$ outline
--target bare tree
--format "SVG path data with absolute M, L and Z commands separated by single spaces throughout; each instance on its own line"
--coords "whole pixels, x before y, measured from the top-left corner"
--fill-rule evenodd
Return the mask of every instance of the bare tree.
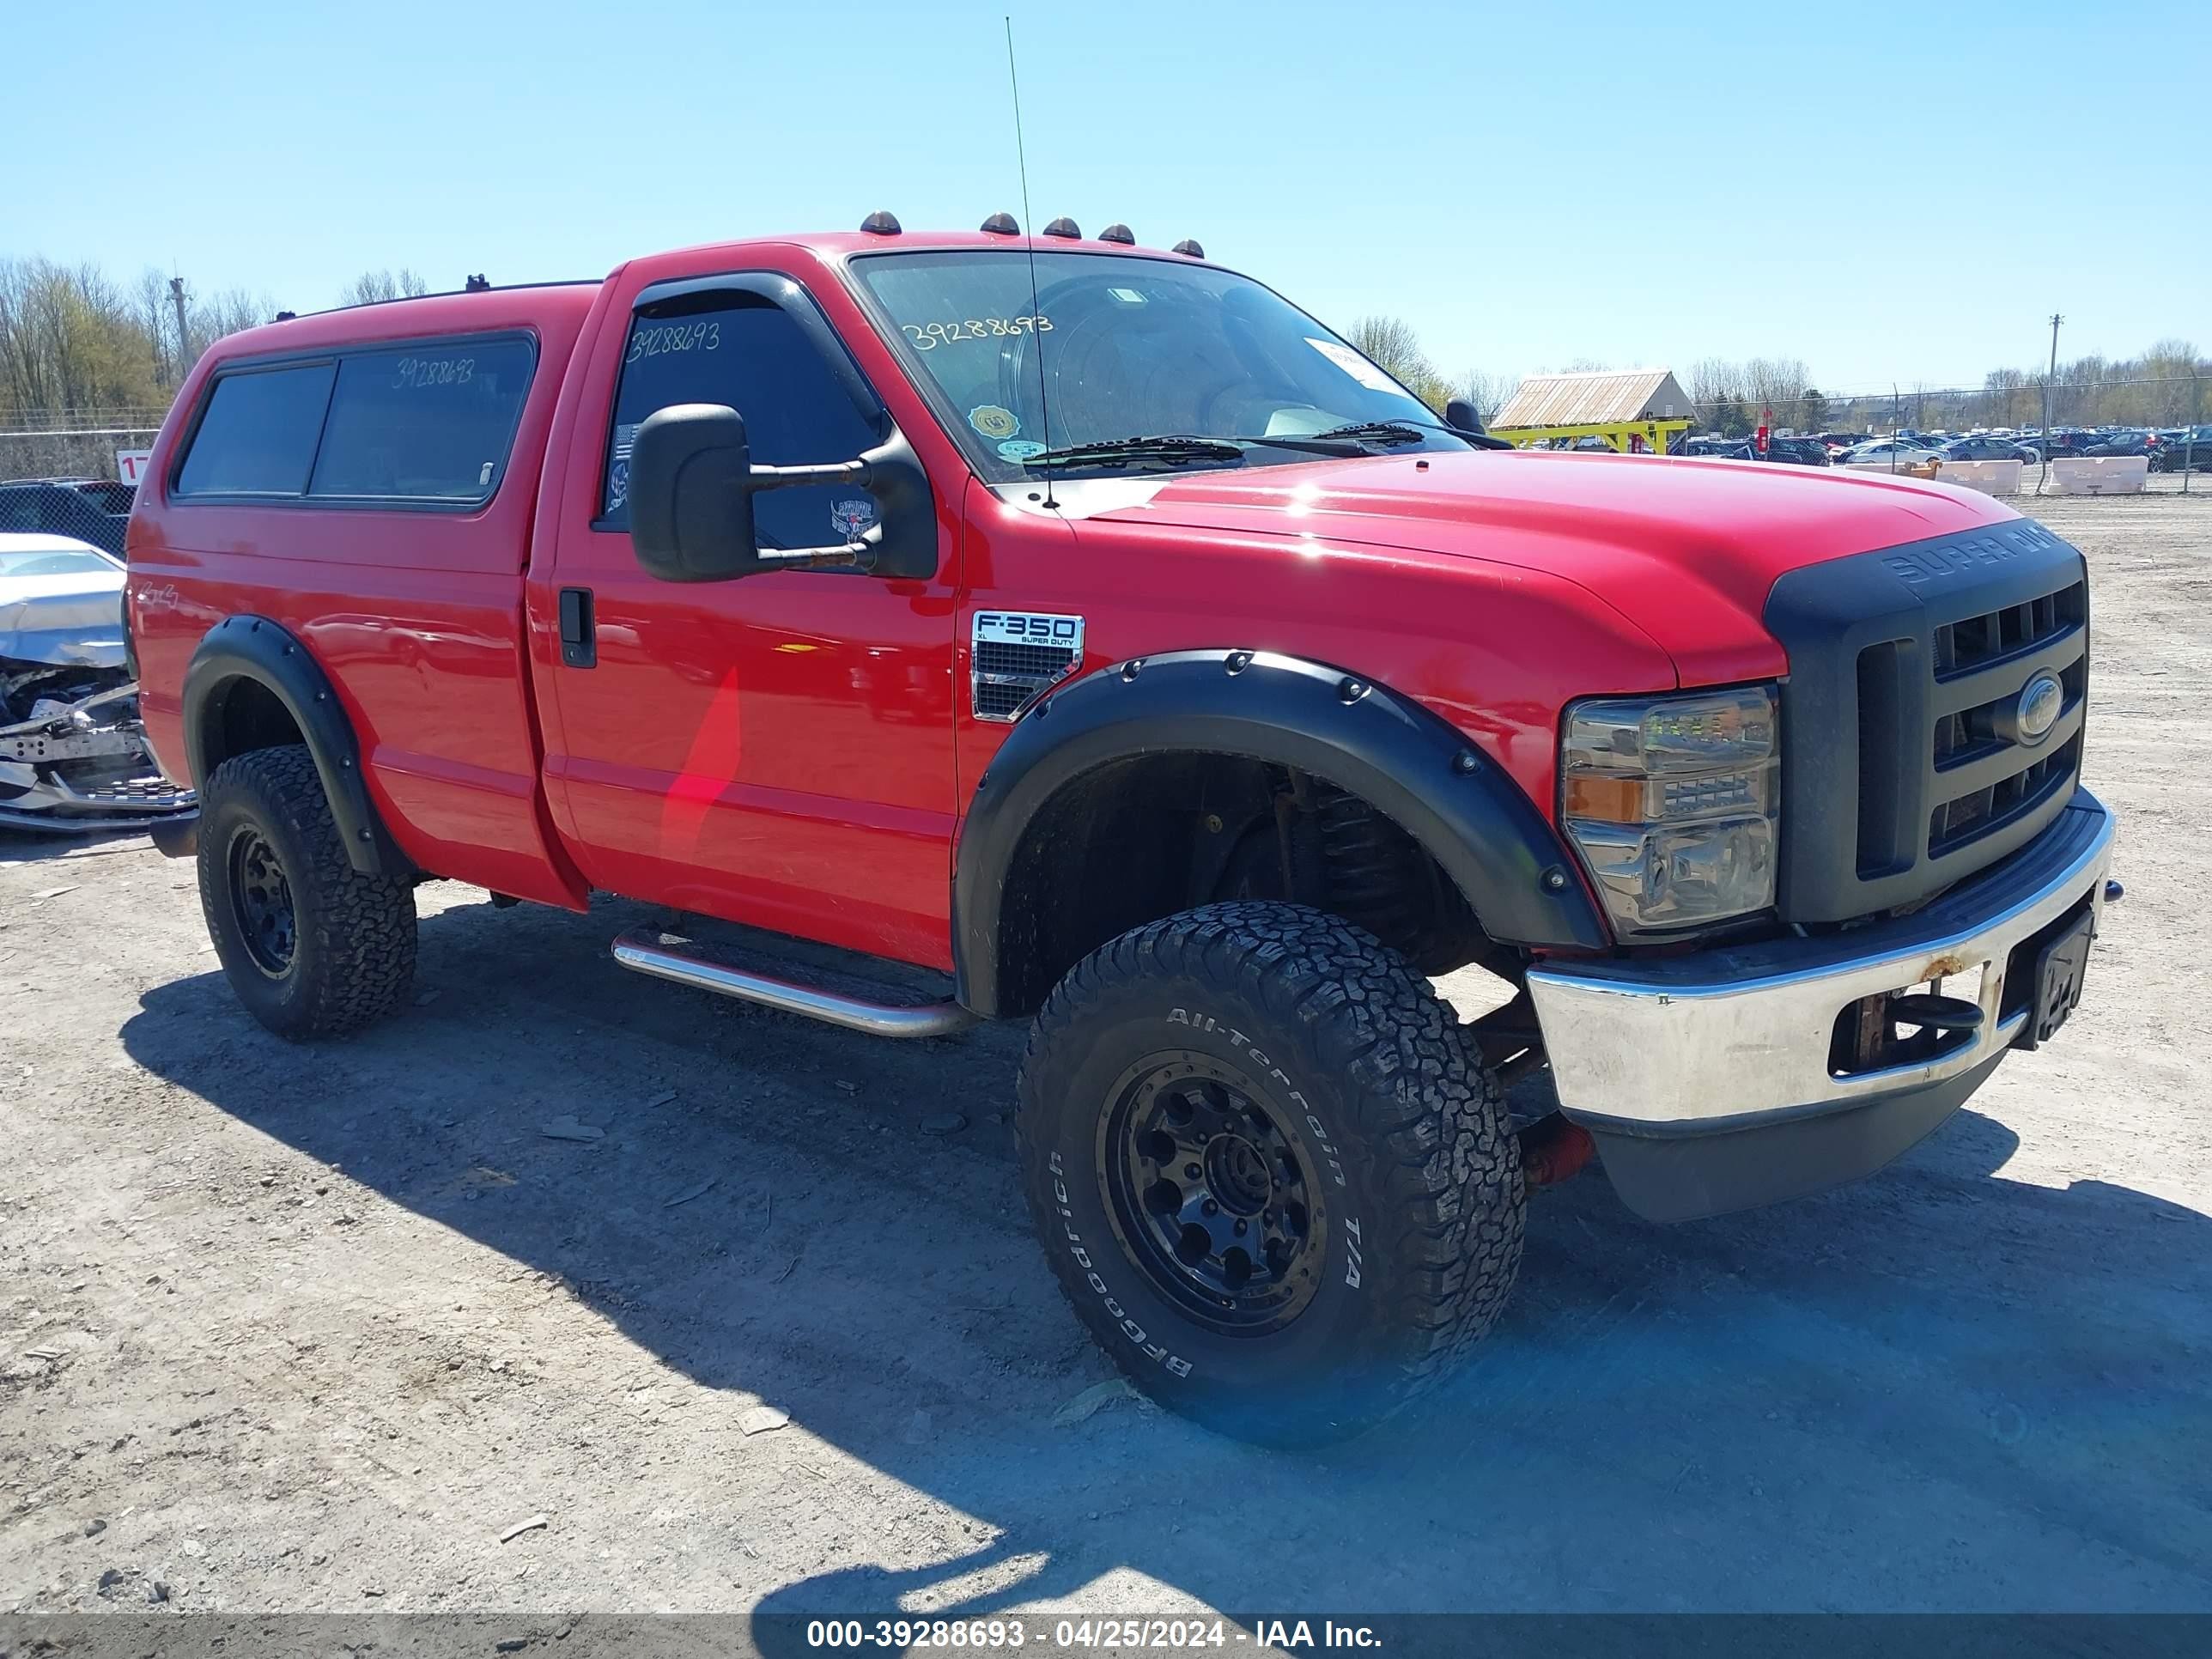
M 1358 319 L 1346 336 L 1351 343 L 1407 387 L 1433 413 L 1441 417 L 1448 402 L 1462 391 L 1438 372 L 1422 349 L 1414 330 L 1401 319 L 1381 314 Z
M 1360 352 L 1396 378 L 1410 382 L 1416 374 L 1429 372 L 1429 366 L 1421 351 L 1415 331 L 1401 319 L 1382 315 L 1370 315 L 1356 319 L 1347 335 L 1348 341 Z
M 155 382 L 160 387 L 173 389 L 182 378 L 181 343 L 175 339 L 175 319 L 167 279 L 157 268 L 149 266 L 141 272 L 134 309 L 137 325 L 143 331 Z
M 2149 395 L 2143 400 L 2146 416 L 2165 425 L 2196 421 L 2203 362 L 2192 343 L 2176 337 L 2167 337 L 2153 343 L 2142 356 L 2142 379 L 2158 383 L 2143 388 Z
M 1742 366 L 1746 399 L 1754 415 L 1771 409 L 1778 423 L 1795 423 L 1797 404 L 1810 380 L 1802 360 L 1786 358 L 1753 358 Z
M 1984 424 L 2009 426 L 2016 424 L 2015 409 L 2020 406 L 2021 393 L 2027 385 L 2027 377 L 2019 369 L 2002 368 L 1990 371 L 1985 377 L 1984 387 L 1984 397 L 1979 401 Z
M 1716 358 L 1705 358 L 1692 364 L 1689 372 L 1691 394 L 1693 403 L 1701 408 L 1723 403 L 1741 403 L 1748 395 L 1748 381 L 1743 364 Z
M 143 405 L 158 398 L 154 365 L 134 307 L 95 266 L 64 267 L 43 259 L 0 261 L 0 405 L 19 415 L 35 411 L 43 415 Z
M 341 305 L 364 305 L 420 295 L 428 291 L 424 279 L 410 268 L 402 267 L 396 274 L 388 269 L 362 272 L 340 295 Z
M 1480 416 L 1486 426 L 1511 396 L 1519 383 L 1517 377 L 1470 369 L 1461 373 L 1450 395 L 1465 398 L 1474 404 Z

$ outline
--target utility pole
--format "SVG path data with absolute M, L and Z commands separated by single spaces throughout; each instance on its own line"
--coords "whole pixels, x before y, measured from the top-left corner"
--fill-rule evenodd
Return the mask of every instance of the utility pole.
M 180 386 L 191 365 L 189 360 L 186 326 L 186 298 L 184 281 L 181 276 L 173 276 L 169 282 L 169 289 L 175 315 L 177 339 L 177 380 Z
M 2052 441 L 2053 392 L 2055 380 L 2058 330 L 2063 320 L 2062 314 L 2053 313 L 2051 318 L 2051 340 L 2049 367 L 2045 388 L 2042 441 L 2039 447 L 2042 459 L 2037 488 L 2039 495 L 2049 469 Z
M 2191 422 L 2185 441 L 2182 489 L 2185 494 L 2190 493 L 2191 476 L 2195 468 L 2196 431 L 2202 418 L 2201 378 L 2193 369 L 2191 375 Z

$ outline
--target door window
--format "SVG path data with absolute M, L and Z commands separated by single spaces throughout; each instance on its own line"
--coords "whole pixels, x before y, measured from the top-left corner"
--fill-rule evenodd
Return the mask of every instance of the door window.
M 750 293 L 722 291 L 684 296 L 640 313 L 633 320 L 617 396 L 601 502 L 600 529 L 627 530 L 629 453 L 637 428 L 651 413 L 674 404 L 704 403 L 732 406 L 744 419 L 751 458 L 757 464 L 789 466 L 853 460 L 879 441 L 878 434 L 807 333 L 783 307 Z M 782 549 L 841 544 L 874 521 L 874 505 L 856 485 L 797 486 L 760 493 L 753 498 L 757 531 L 763 544 Z

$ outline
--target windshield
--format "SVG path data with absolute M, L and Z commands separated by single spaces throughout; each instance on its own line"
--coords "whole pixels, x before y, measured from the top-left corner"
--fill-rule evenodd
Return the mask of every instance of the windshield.
M 1371 441 L 1400 450 L 1469 448 L 1441 428 L 1438 416 L 1334 333 L 1256 282 L 1201 264 L 1133 256 L 1037 252 L 1033 299 L 1029 254 L 1020 248 L 862 256 L 852 268 L 939 412 L 986 479 L 1006 483 L 1043 475 L 1025 466 L 1046 451 L 1159 436 L 1240 441 L 1236 452 L 1181 456 L 1176 465 L 1263 465 L 1313 459 L 1316 452 L 1358 453 L 1368 440 L 1352 438 L 1279 447 L 1253 440 L 1296 440 L 1371 422 L 1412 423 L 1410 431 Z M 1059 474 L 1088 470 L 1076 457 Z
M 90 548 L 46 545 L 29 548 L 0 549 L 0 577 L 50 576 L 88 574 L 112 575 L 120 569 L 117 562 Z

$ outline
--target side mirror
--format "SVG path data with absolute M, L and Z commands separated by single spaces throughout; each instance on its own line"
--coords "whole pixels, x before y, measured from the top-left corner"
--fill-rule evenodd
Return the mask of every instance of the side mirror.
M 629 459 L 629 487 L 633 552 L 643 569 L 659 580 L 678 582 L 719 581 L 780 569 L 840 568 L 893 577 L 928 578 L 938 570 L 938 529 L 927 473 L 895 428 L 888 441 L 850 461 L 814 465 L 774 466 L 752 465 L 744 420 L 727 405 L 690 404 L 666 406 L 650 416 L 635 433 Z M 759 544 L 752 496 L 758 492 L 787 486 L 846 484 L 872 494 L 879 508 L 878 522 L 842 545 L 763 549 Z
M 713 581 L 753 574 L 761 568 L 752 507 L 752 471 L 744 422 L 736 410 L 723 405 L 692 404 L 666 406 L 650 416 L 634 434 L 628 484 L 633 550 L 641 567 L 659 580 L 678 582 Z
M 1455 431 L 1481 435 L 1486 432 L 1478 410 L 1472 402 L 1464 398 L 1454 398 L 1448 401 L 1445 411 L 1445 423 Z

